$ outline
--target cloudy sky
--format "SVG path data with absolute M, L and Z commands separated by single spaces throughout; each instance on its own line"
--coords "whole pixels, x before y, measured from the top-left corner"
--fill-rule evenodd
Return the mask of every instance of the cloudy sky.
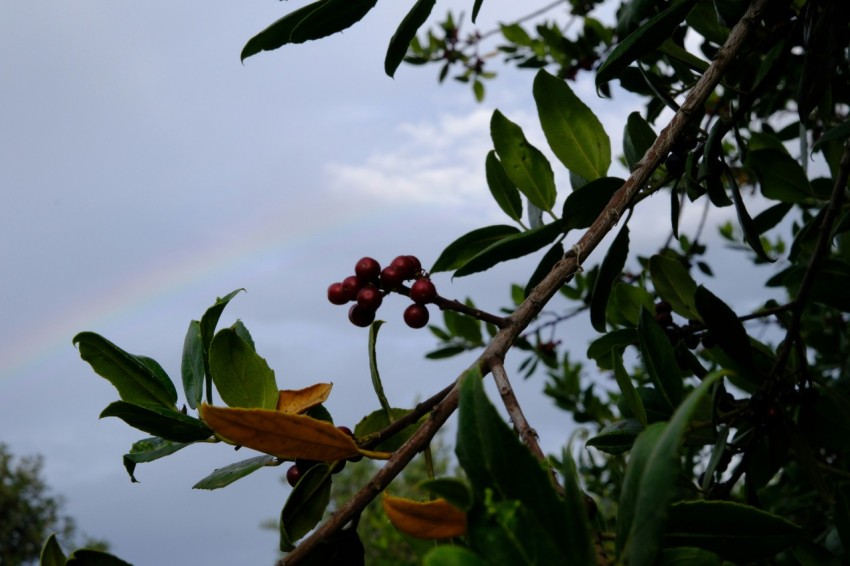
M 543 147 L 531 96 L 533 73 L 504 70 L 483 104 L 476 104 L 466 86 L 436 84 L 436 68 L 401 67 L 394 81 L 382 73 L 386 43 L 410 3 L 383 2 L 359 25 L 330 39 L 258 55 L 240 65 L 239 52 L 248 38 L 294 6 L 273 1 L 249 3 L 211 2 L 142 3 L 86 1 L 70 3 L 9 2 L 0 7 L 0 186 L 2 190 L 0 263 L 0 438 L 17 454 L 43 453 L 48 483 L 67 498 L 67 509 L 87 534 L 109 540 L 115 553 L 136 564 L 268 564 L 276 558 L 277 534 L 259 529 L 260 521 L 277 515 L 288 491 L 278 480 L 284 468 L 262 470 L 228 488 L 208 493 L 190 487 L 214 469 L 246 457 L 219 445 L 191 447 L 170 458 L 137 468 L 140 484 L 130 484 L 120 458 L 143 435 L 115 419 L 97 420 L 100 410 L 118 397 L 113 388 L 81 361 L 70 340 L 80 330 L 96 331 L 131 352 L 154 357 L 179 382 L 179 361 L 186 326 L 222 294 L 245 287 L 223 314 L 223 325 L 242 318 L 285 389 L 327 380 L 336 384 L 328 406 L 338 423 L 351 425 L 378 406 L 369 386 L 365 331 L 347 323 L 345 309 L 326 302 L 326 285 L 351 273 L 355 261 L 366 254 L 385 262 L 400 254 L 417 254 L 429 266 L 444 246 L 469 229 L 507 221 L 491 201 L 482 174 L 491 112 L 498 107 Z M 404 407 L 446 386 L 470 358 L 428 363 L 422 356 L 436 345 L 429 332 L 411 330 L 400 321 L 404 301 L 390 299 L 379 315 L 388 321 L 379 340 L 380 363 L 390 401 Z M 480 306 L 493 311 L 508 303 L 509 283 L 524 280 L 533 262 L 516 262 L 467 279 L 433 278 L 442 295 L 459 298 L 472 295 Z M 548 451 L 557 453 L 569 430 L 569 420 L 541 395 L 542 379 L 516 384 Z M 625 118 L 638 105 L 622 96 L 612 104 L 596 99 L 589 75 L 574 88 L 599 113 L 618 152 Z M 522 14 L 513 1 L 487 0 L 481 16 L 483 30 Z M 665 241 L 661 223 L 649 221 L 632 235 L 636 245 L 652 251 Z M 592 335 L 583 319 L 564 337 L 580 355 Z M 667 218 L 666 203 L 649 201 L 644 209 Z M 471 2 L 442 2 L 434 13 L 441 16 L 449 5 L 468 10 Z

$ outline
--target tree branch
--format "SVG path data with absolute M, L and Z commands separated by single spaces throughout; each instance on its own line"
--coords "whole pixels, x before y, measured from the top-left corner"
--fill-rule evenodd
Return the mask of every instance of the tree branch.
M 501 360 L 519 335 L 539 313 L 560 287 L 574 275 L 581 264 L 611 230 L 670 150 L 674 142 L 682 133 L 691 120 L 700 115 L 699 111 L 742 47 L 751 30 L 758 25 L 758 21 L 770 0 L 753 0 L 744 15 L 731 31 L 726 42 L 718 51 L 715 59 L 694 87 L 669 124 L 665 127 L 624 184 L 614 195 L 606 208 L 573 248 L 560 260 L 514 312 L 471 367 L 480 369 L 484 375 L 490 371 L 488 364 L 495 360 Z M 345 526 L 395 478 L 413 457 L 425 447 L 457 407 L 460 392 L 455 385 L 411 438 L 390 457 L 369 483 L 285 557 L 278 562 L 279 566 L 296 564 L 303 559 L 327 537 Z

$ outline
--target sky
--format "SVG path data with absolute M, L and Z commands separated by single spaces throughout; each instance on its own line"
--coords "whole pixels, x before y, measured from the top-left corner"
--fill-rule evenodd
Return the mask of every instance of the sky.
M 83 329 L 100 333 L 129 352 L 155 357 L 179 384 L 181 351 L 186 327 L 220 296 L 244 288 L 223 313 L 222 327 L 243 319 L 283 388 L 299 388 L 322 380 L 335 383 L 328 407 L 338 424 L 353 424 L 379 406 L 369 384 L 366 331 L 348 324 L 345 309 L 326 302 L 326 286 L 350 274 L 359 257 L 372 256 L 384 263 L 401 254 L 416 254 L 427 267 L 455 237 L 480 226 L 508 222 L 487 193 L 483 161 L 491 146 L 488 124 L 495 107 L 523 126 L 532 143 L 545 150 L 531 95 L 532 72 L 501 69 L 483 104 L 476 104 L 468 88 L 450 81 L 438 87 L 435 68 L 401 67 L 393 80 L 383 74 L 384 49 L 409 3 L 382 3 L 359 24 L 332 38 L 257 55 L 240 64 L 239 53 L 248 38 L 292 8 L 292 4 L 188 1 L 157 4 L 86 0 L 72 3 L 17 2 L 0 5 L 0 187 L 2 191 L 0 265 L 0 438 L 16 455 L 43 454 L 45 478 L 85 533 L 109 541 L 114 553 L 135 564 L 271 564 L 277 557 L 277 533 L 259 528 L 261 521 L 277 516 L 289 490 L 280 480 L 285 467 L 264 469 L 224 489 L 210 492 L 190 488 L 214 469 L 247 457 L 220 445 L 192 446 L 169 458 L 137 467 L 138 484 L 131 484 L 120 459 L 143 434 L 116 420 L 96 417 L 118 394 L 80 359 L 71 338 Z M 443 388 L 470 362 L 470 355 L 434 363 L 422 357 L 437 345 L 428 331 L 407 329 L 400 318 L 405 302 L 392 296 L 378 314 L 386 320 L 377 347 L 387 395 L 396 406 L 409 406 Z M 536 258 L 500 265 L 485 274 L 453 280 L 445 273 L 433 276 L 439 293 L 452 299 L 472 296 L 481 308 L 494 311 L 509 303 L 509 283 L 524 281 Z M 543 379 L 513 380 L 546 452 L 558 453 L 572 429 L 571 420 L 542 395 Z M 612 103 L 597 99 L 587 73 L 572 88 L 601 116 L 617 153 L 622 146 L 622 123 L 640 103 L 621 95 Z M 642 205 L 647 219 L 632 231 L 634 247 L 652 253 L 668 236 L 653 216 L 668 214 L 666 199 L 651 199 Z M 479 17 L 483 31 L 523 14 L 522 7 L 506 0 L 487 0 Z M 567 327 L 564 339 L 581 356 L 593 334 L 585 318 Z M 735 304 L 754 305 L 763 299 L 737 281 Z M 433 16 L 442 16 L 449 5 L 468 10 L 467 2 L 440 2 Z M 562 201 L 568 191 L 565 171 L 556 172 Z M 699 211 L 687 210 L 683 226 L 694 226 Z M 713 290 L 732 292 L 719 276 Z

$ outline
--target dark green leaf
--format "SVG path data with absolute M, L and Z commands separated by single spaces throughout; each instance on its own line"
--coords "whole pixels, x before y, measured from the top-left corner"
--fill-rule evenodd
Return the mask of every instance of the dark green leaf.
M 652 314 L 647 309 L 642 309 L 639 317 L 638 331 L 641 355 L 649 375 L 656 388 L 662 395 L 671 409 L 677 407 L 682 399 L 683 389 L 682 377 L 675 358 L 675 354 L 669 339 L 663 330 L 655 321 Z
M 190 324 L 184 342 L 181 370 L 182 380 L 187 402 L 190 408 L 196 409 L 201 401 L 203 393 L 205 371 L 204 366 L 204 353 L 201 339 L 200 322 L 194 319 Z
M 568 195 L 564 203 L 562 213 L 562 221 L 566 231 L 573 229 L 581 229 L 589 227 L 597 218 L 609 203 L 612 197 L 625 183 L 623 179 L 612 177 L 605 177 L 586 183 Z
M 594 447 L 604 452 L 611 454 L 620 454 L 630 449 L 634 443 L 636 438 L 645 428 L 637 419 L 627 419 L 614 422 L 604 427 L 598 434 L 587 440 L 586 445 Z
M 451 270 L 459 268 L 477 254 L 507 237 L 520 234 L 520 230 L 513 226 L 505 225 L 495 225 L 474 230 L 457 239 L 446 247 L 434 264 L 430 271 L 432 273 Z
M 224 487 L 274 462 L 276 457 L 269 455 L 262 455 L 237 462 L 216 470 L 195 484 L 192 489 L 199 489 L 212 490 Z
M 263 358 L 258 355 L 234 330 L 227 328 L 218 332 L 212 342 L 210 349 L 210 368 L 214 383 L 222 399 L 228 406 L 235 407 L 275 409 L 279 395 L 274 373 Z
M 370 329 L 368 341 L 368 352 L 370 371 L 373 388 L 378 398 L 380 404 L 388 419 L 391 418 L 391 408 L 384 391 L 378 368 L 377 361 L 376 344 L 378 332 L 383 323 L 380 319 L 370 324 Z
M 657 566 L 721 566 L 722 560 L 717 555 L 699 548 L 687 547 L 680 547 L 676 548 L 668 548 L 662 550 L 656 563 Z
M 315 527 L 322 518 L 329 503 L 332 482 L 330 466 L 322 463 L 311 467 L 302 475 L 290 494 L 282 510 L 279 528 L 280 532 L 280 550 L 284 552 L 294 549 L 293 543 L 304 536 Z
M 482 340 L 481 325 L 480 321 L 471 317 L 446 308 L 443 312 L 445 323 L 452 335 L 462 338 L 466 341 L 473 344 L 481 344 Z
M 670 507 L 667 525 L 664 536 L 664 545 L 698 547 L 715 553 L 725 560 L 740 563 L 768 560 L 779 552 L 795 544 L 802 531 L 799 527 L 776 515 L 750 506 L 728 501 L 688 501 L 675 503 Z
M 615 378 L 622 394 L 622 398 L 639 424 L 644 428 L 648 425 L 648 421 L 645 409 L 642 401 L 634 385 L 623 364 L 622 355 L 622 351 L 618 349 L 613 351 L 612 355 Z
M 96 550 L 83 548 L 75 550 L 68 558 L 66 565 L 69 566 L 131 566 L 129 563 L 109 553 Z
M 589 346 L 587 352 L 587 357 L 597 361 L 597 365 L 602 369 L 614 369 L 614 365 L 611 362 L 611 354 L 616 349 L 623 350 L 626 346 L 638 343 L 638 336 L 635 328 L 625 328 L 612 331 L 594 340 Z
M 67 559 L 56 538 L 55 534 L 51 534 L 45 542 L 40 553 L 39 566 L 64 566 Z
M 359 439 L 365 439 L 389 426 L 390 422 L 385 411 L 381 409 L 368 414 L 359 421 L 354 430 L 355 436 Z M 419 426 L 419 423 L 414 422 L 403 429 L 391 437 L 381 442 L 374 447 L 374 450 L 390 452 L 397 450 L 407 439 L 415 433 Z M 390 414 L 394 422 L 410 412 L 408 409 L 390 408 Z
M 470 486 L 465 482 L 459 479 L 445 477 L 425 481 L 418 484 L 419 488 L 426 490 L 439 497 L 441 497 L 456 507 L 464 511 L 469 510 L 472 505 L 473 499 L 473 495 Z
M 721 300 L 701 285 L 697 289 L 695 295 L 695 305 L 712 337 L 716 340 L 719 347 L 732 359 L 746 367 L 753 367 L 753 356 L 749 338 L 744 327 L 733 310 Z
M 507 175 L 518 189 L 536 206 L 545 211 L 551 211 L 556 199 L 556 190 L 552 168 L 545 156 L 528 142 L 521 128 L 496 109 L 491 119 L 490 127 L 495 149 Z
M 675 312 L 689 320 L 701 320 L 695 304 L 696 283 L 690 275 L 687 269 L 680 261 L 657 253 L 649 259 L 649 270 L 656 293 L 665 301 L 669 303 Z
M 467 548 L 459 546 L 445 544 L 437 546 L 428 552 L 423 560 L 423 566 L 487 566 L 492 564 Z
M 132 445 L 130 453 L 123 455 L 123 463 L 133 483 L 139 482 L 134 475 L 134 471 L 137 464 L 150 462 L 167 456 L 189 445 L 188 443 L 174 442 L 156 437 L 139 440 Z
M 836 529 L 840 539 L 844 548 L 850 548 L 850 484 L 836 485 L 835 502 L 835 509 L 834 513 Z
M 755 171 L 758 178 L 762 194 L 769 199 L 792 203 L 799 203 L 811 198 L 813 194 L 812 188 L 807 176 L 800 164 L 785 152 L 768 148 L 749 152 L 745 161 L 745 166 Z
M 624 131 L 624 136 L 623 143 L 626 162 L 630 170 L 635 167 L 655 141 L 657 136 L 648 123 L 641 115 L 640 113 L 635 111 L 628 116 Z
M 454 277 L 461 277 L 486 270 L 501 262 L 525 256 L 538 250 L 551 243 L 564 232 L 560 222 L 554 222 L 531 230 L 503 238 L 477 254 L 455 271 Z
M 247 328 L 241 320 L 237 319 L 237 320 L 231 327 L 236 333 L 252 350 L 256 351 L 255 344 L 251 335 Z
M 757 215 L 753 221 L 759 234 L 763 234 L 778 225 L 787 214 L 794 206 L 789 203 L 779 203 L 766 209 Z
M 840 124 L 828 130 L 816 141 L 812 147 L 813 152 L 819 151 L 824 144 L 830 141 L 837 140 L 843 140 L 848 137 L 850 137 L 850 121 L 845 121 Z
M 743 232 L 745 240 L 756 254 L 766 261 L 771 262 L 776 261 L 776 258 L 771 258 L 765 251 L 760 238 L 760 233 L 755 223 L 747 211 L 739 188 L 733 174 L 727 170 L 727 175 L 739 223 Z
M 116 401 L 107 406 L 100 414 L 99 418 L 112 416 L 122 419 L 129 425 L 145 432 L 174 442 L 187 443 L 207 439 L 212 435 L 212 431 L 200 420 L 189 416 L 175 410 L 156 405 L 145 405 L 129 403 L 124 401 Z
M 390 40 L 384 63 L 384 68 L 387 75 L 393 77 L 395 72 L 408 50 L 410 43 L 416 36 L 417 30 L 425 23 L 437 0 L 417 0 L 413 7 L 405 16 Z
M 611 150 L 609 138 L 598 118 L 575 94 L 565 81 L 554 77 L 542 69 L 536 75 L 533 86 L 533 92 L 542 128 L 551 149 L 567 169 L 591 181 L 606 175 L 611 162 Z
M 465 346 L 448 346 L 446 347 L 437 349 L 425 355 L 426 359 L 443 359 L 452 357 L 460 354 L 468 350 Z
M 641 309 L 654 310 L 654 304 L 651 296 L 643 287 L 622 282 L 616 282 L 611 293 L 606 314 L 607 320 L 613 325 L 637 327 Z
M 847 291 L 850 287 L 850 264 L 839 260 L 825 259 L 820 265 L 810 291 L 810 296 L 813 301 L 835 308 L 844 312 L 850 312 L 850 295 Z
M 569 449 L 563 448 L 560 470 L 564 488 L 563 504 L 567 513 L 569 526 L 563 534 L 566 539 L 565 544 L 571 551 L 571 555 L 565 558 L 565 563 L 572 564 L 597 564 L 596 556 L 591 543 L 592 537 L 587 511 L 586 495 L 581 489 L 578 475 L 574 461 Z
M 92 332 L 81 332 L 74 337 L 73 343 L 77 345 L 82 359 L 90 364 L 95 372 L 112 383 L 118 391 L 120 398 L 129 403 L 142 403 L 155 404 L 170 408 L 176 407 L 177 393 L 173 383 L 157 363 L 149 358 L 129 354 L 101 336 Z
M 791 554 L 799 562 L 800 566 L 842 566 L 843 563 L 833 554 L 822 547 L 810 542 L 804 542 L 789 550 Z
M 223 297 L 217 298 L 215 303 L 205 311 L 200 320 L 201 339 L 204 353 L 204 363 L 206 376 L 207 402 L 212 404 L 212 377 L 209 365 L 209 353 L 211 344 L 215 334 L 215 330 L 222 312 L 229 302 L 240 292 L 245 289 L 237 289 L 228 294 Z
M 311 552 L 300 562 L 305 566 L 365 566 L 365 548 L 354 525 L 340 530 L 323 538 Z
M 520 220 L 522 216 L 522 202 L 519 191 L 515 185 L 507 175 L 494 150 L 491 150 L 487 155 L 485 162 L 485 166 L 486 178 L 489 189 L 494 199 L 502 210 L 511 218 L 516 221 Z
M 546 277 L 557 262 L 564 257 L 565 251 L 562 243 L 558 242 L 549 249 L 543 257 L 533 273 L 525 287 L 524 292 L 525 296 L 528 296 L 534 288 L 538 284 Z
M 475 23 L 479 12 L 481 7 L 483 3 L 483 0 L 474 0 L 473 8 L 472 13 L 471 19 L 473 23 Z
M 646 23 L 633 32 L 618 45 L 614 49 L 597 71 L 596 82 L 597 90 L 603 84 L 619 76 L 621 72 L 633 62 L 655 51 L 673 32 L 682 22 L 696 3 L 696 0 L 687 0 L 674 3 L 664 10 L 653 17 Z
M 626 261 L 629 249 L 629 234 L 628 225 L 624 225 L 607 251 L 599 270 L 591 297 L 590 315 L 593 328 L 601 333 L 606 331 L 606 311 L 612 287 L 615 281 L 619 279 Z

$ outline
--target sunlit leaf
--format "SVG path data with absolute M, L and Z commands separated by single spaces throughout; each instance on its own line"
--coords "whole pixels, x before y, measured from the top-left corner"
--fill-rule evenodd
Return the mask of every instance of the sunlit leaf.
M 175 442 L 187 443 L 206 439 L 212 435 L 212 431 L 201 421 L 173 409 L 165 408 L 159 405 L 142 405 L 130 403 L 123 401 L 116 401 L 107 406 L 100 414 L 100 418 L 112 416 L 124 420 L 128 425 L 158 437 Z
M 449 503 L 444 499 L 439 498 L 431 501 L 423 502 L 392 496 L 385 492 L 382 501 L 383 508 L 394 527 L 403 533 L 417 538 L 432 539 L 441 539 L 462 536 L 466 533 L 466 513 Z
M 274 373 L 263 358 L 232 329 L 227 328 L 218 332 L 211 343 L 209 355 L 210 371 L 217 390 L 223 401 L 230 406 L 250 408 L 254 407 L 271 409 L 275 407 L 278 401 L 279 395 Z
M 275 461 L 275 457 L 268 455 L 262 455 L 233 463 L 225 467 L 216 469 L 210 474 L 193 485 L 193 489 L 197 489 L 212 490 L 224 487 L 270 464 Z
M 542 68 L 536 75 L 533 86 L 533 93 L 542 128 L 551 149 L 567 169 L 591 181 L 606 175 L 611 162 L 611 150 L 609 138 L 602 124 L 590 108 L 579 99 L 564 80 L 552 76 Z
M 333 386 L 331 383 L 318 383 L 301 389 L 295 390 L 280 390 L 278 394 L 278 400 L 276 406 L 276 410 L 284 413 L 295 414 L 300 414 L 313 407 L 322 403 L 327 400 Z

